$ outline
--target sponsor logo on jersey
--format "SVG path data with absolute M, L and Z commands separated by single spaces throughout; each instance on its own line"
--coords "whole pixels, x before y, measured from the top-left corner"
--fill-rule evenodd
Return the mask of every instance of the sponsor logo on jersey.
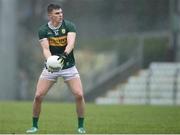
M 67 36 L 63 36 L 61 37 L 50 37 L 48 38 L 49 42 L 49 45 L 52 46 L 66 46 L 67 44 Z
M 59 34 L 59 29 L 56 29 L 54 30 L 53 31 L 56 36 L 60 35 Z

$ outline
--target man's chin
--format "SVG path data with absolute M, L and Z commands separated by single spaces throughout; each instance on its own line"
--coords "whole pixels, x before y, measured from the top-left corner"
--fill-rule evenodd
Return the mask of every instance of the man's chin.
M 62 19 L 58 21 L 60 22 L 58 23 L 62 23 L 63 19 Z

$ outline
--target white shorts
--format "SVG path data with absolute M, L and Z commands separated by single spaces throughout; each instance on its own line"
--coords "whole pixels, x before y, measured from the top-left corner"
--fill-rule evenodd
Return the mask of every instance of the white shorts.
M 52 72 L 54 73 L 48 72 L 46 68 L 44 68 L 40 76 L 40 79 L 44 79 L 48 80 L 57 81 L 58 76 L 59 77 L 63 77 L 64 81 L 66 81 L 70 80 L 74 78 L 79 78 L 79 76 L 80 78 L 79 73 L 76 67 L 74 66 L 72 67 L 67 69 L 61 70 L 60 70 L 57 72 Z

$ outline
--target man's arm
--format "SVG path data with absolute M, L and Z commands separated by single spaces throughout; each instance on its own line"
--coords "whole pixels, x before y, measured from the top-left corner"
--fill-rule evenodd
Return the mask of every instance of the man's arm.
M 41 46 L 43 50 L 43 54 L 47 61 L 47 58 L 51 56 L 51 53 L 49 49 L 49 43 L 47 39 L 44 39 L 40 41 Z
M 64 52 L 68 54 L 73 50 L 75 44 L 76 34 L 75 32 L 68 32 L 67 37 L 67 45 Z

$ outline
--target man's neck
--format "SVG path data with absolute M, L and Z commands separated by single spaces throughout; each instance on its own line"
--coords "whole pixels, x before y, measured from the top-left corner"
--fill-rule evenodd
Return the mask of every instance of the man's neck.
M 54 29 L 59 29 L 62 23 L 63 22 L 57 22 L 59 23 L 55 22 L 50 22 L 52 21 L 48 22 L 48 24 L 49 28 Z
M 52 26 L 57 27 L 59 26 L 60 22 L 51 22 Z

